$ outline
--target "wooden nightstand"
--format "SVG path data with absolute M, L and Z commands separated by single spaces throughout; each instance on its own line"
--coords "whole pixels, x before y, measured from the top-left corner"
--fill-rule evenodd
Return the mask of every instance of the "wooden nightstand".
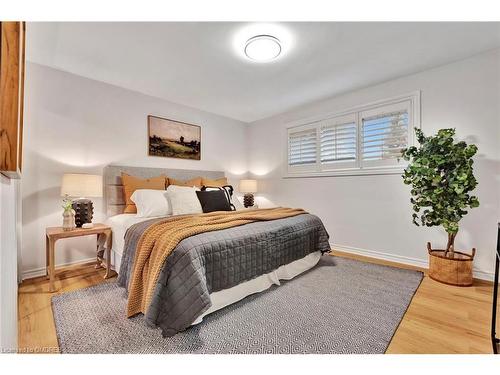
M 259 209 L 258 205 L 254 204 L 253 206 L 245 207 L 242 208 L 245 210 L 254 210 Z
M 97 235 L 97 261 L 96 268 L 104 267 L 106 270 L 105 279 L 112 277 L 116 273 L 111 270 L 110 257 L 110 253 L 112 242 L 112 232 L 111 227 L 103 224 L 96 223 L 92 228 L 86 229 L 78 228 L 68 231 L 63 230 L 62 227 L 48 227 L 46 230 L 46 275 L 50 278 L 49 287 L 49 292 L 54 292 L 55 266 L 55 243 L 60 239 L 78 237 L 90 235 Z

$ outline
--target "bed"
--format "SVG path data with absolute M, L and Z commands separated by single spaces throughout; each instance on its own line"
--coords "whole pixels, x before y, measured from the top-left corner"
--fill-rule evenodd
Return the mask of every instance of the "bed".
M 104 171 L 105 198 L 109 224 L 113 229 L 112 263 L 119 274 L 118 282 L 128 292 L 130 316 L 141 311 L 148 325 L 161 327 L 164 336 L 171 336 L 201 322 L 204 316 L 255 293 L 264 291 L 274 284 L 279 285 L 281 280 L 289 280 L 315 266 L 322 254 L 329 252 L 328 235 L 320 219 L 314 215 L 289 209 L 259 210 L 223 214 L 233 220 L 247 220 L 244 225 L 235 224 L 223 229 L 211 230 L 190 235 L 179 242 L 161 265 L 158 274 L 147 290 L 150 299 L 143 297 L 141 290 L 142 308 L 130 309 L 136 294 L 133 283 L 142 277 L 134 278 L 136 251 L 142 251 L 140 240 L 153 235 L 152 229 L 171 225 L 176 219 L 185 222 L 194 218 L 182 219 L 174 217 L 140 218 L 133 214 L 123 214 L 124 202 L 120 177 L 122 172 L 141 177 L 151 177 L 163 174 L 175 179 L 188 179 L 198 176 L 214 179 L 224 177 L 224 172 L 179 170 L 114 166 L 107 166 Z M 214 220 L 219 220 L 219 214 L 214 213 Z M 272 220 L 266 219 L 269 215 L 273 216 Z

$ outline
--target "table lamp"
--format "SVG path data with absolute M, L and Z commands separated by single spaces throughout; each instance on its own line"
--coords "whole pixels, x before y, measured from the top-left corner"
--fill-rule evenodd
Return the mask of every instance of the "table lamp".
M 245 180 L 240 180 L 239 188 L 240 192 L 245 193 L 244 196 L 244 204 L 245 208 L 252 207 L 254 204 L 254 197 L 253 193 L 257 193 L 257 181 L 252 179 L 243 179 Z
M 92 228 L 93 204 L 89 197 L 102 197 L 102 176 L 86 174 L 64 174 L 63 176 L 61 188 L 61 196 L 68 198 L 69 197 L 76 197 L 77 199 L 72 200 L 72 207 L 75 212 L 75 224 L 77 228 L 81 227 L 85 224 L 85 228 Z

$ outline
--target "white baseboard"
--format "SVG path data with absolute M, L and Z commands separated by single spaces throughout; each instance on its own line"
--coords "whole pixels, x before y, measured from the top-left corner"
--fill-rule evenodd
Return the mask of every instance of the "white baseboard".
M 378 259 L 415 266 L 423 268 L 428 268 L 428 260 L 420 259 L 382 252 L 358 248 L 337 244 L 329 244 L 332 249 L 373 258 Z M 23 271 L 22 276 L 23 280 L 46 275 L 45 274 L 45 267 Z M 480 270 L 474 268 L 473 273 L 474 278 L 490 281 L 494 281 L 494 273 Z M 70 266 L 79 263 L 83 263 L 95 261 L 95 257 L 56 265 L 58 267 Z
M 46 269 L 45 267 L 41 267 L 39 268 L 28 270 L 26 270 L 22 272 L 22 280 L 30 279 L 33 278 L 43 276 L 46 274 Z M 66 263 L 56 264 L 56 267 L 63 267 L 72 265 L 80 263 L 85 263 L 89 262 L 96 261 L 96 257 L 91 258 L 83 259 Z
M 473 271 L 473 277 L 477 279 L 489 281 L 494 281 L 494 273 L 492 272 L 488 272 L 479 270 L 474 268 Z
M 331 244 L 332 249 L 363 256 L 409 265 L 428 269 L 428 260 L 421 259 L 403 256 L 389 253 L 370 250 L 363 249 L 359 248 L 337 244 Z M 477 279 L 490 281 L 494 281 L 494 273 L 480 270 L 473 268 L 473 277 Z

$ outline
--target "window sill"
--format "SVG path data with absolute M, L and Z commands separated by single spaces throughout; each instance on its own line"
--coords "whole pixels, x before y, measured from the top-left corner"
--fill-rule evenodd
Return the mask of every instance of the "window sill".
M 405 168 L 404 166 L 399 166 L 395 167 L 385 167 L 357 169 L 346 169 L 329 171 L 311 172 L 299 172 L 295 173 L 291 172 L 285 172 L 282 176 L 282 178 L 300 178 L 323 177 L 353 176 L 376 175 L 398 175 L 402 174 Z

